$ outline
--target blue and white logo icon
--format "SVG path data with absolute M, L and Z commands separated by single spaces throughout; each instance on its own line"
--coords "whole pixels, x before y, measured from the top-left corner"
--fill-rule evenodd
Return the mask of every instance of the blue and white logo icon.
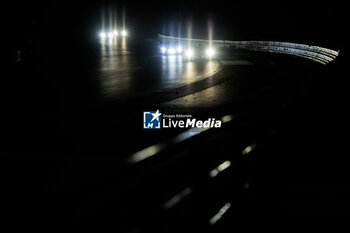
M 161 114 L 158 109 L 156 112 L 147 111 L 143 112 L 143 128 L 146 129 L 160 129 L 161 127 Z

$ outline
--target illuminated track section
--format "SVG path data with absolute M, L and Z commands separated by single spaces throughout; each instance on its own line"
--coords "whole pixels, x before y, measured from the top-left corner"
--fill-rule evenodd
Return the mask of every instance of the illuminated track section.
M 191 45 L 191 47 L 195 48 L 208 46 L 209 42 L 212 47 L 220 48 L 246 49 L 246 50 L 267 52 L 284 54 L 296 56 L 303 58 L 309 59 L 315 62 L 320 63 L 325 65 L 331 62 L 339 55 L 339 51 L 334 50 L 317 46 L 294 43 L 285 42 L 263 41 L 240 41 L 218 40 L 213 40 L 193 39 L 177 37 L 167 36 L 159 34 L 158 38 L 161 45 L 162 46 L 169 44 L 176 44 Z

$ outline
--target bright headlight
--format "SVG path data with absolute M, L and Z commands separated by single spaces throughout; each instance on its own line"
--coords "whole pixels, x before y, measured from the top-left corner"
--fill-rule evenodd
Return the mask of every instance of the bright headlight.
M 102 32 L 101 34 L 100 32 L 100 37 L 103 38 L 107 37 L 106 36 L 106 34 Z
M 186 49 L 185 55 L 188 59 L 189 58 L 193 57 L 194 53 L 193 54 L 193 50 L 189 49 L 187 51 Z
M 166 52 L 166 48 L 164 47 L 165 46 L 161 47 L 161 52 L 164 54 Z
M 175 49 L 173 48 L 169 48 L 168 51 L 169 54 L 175 54 Z
M 114 36 L 118 36 L 118 31 L 116 30 L 113 31 Z
M 111 38 L 113 38 L 113 34 L 112 33 L 108 33 L 108 37 Z
M 126 30 L 122 30 L 121 34 L 123 35 L 121 36 L 127 36 L 127 31 Z
M 183 50 L 181 46 L 178 46 L 176 50 L 177 50 L 178 53 L 182 53 Z
M 211 48 L 209 48 L 205 51 L 206 53 L 206 54 L 209 58 L 214 56 L 215 55 L 215 51 Z

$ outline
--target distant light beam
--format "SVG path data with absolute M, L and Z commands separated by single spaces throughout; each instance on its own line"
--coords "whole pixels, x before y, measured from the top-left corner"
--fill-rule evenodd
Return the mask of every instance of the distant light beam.
M 188 58 L 192 58 L 194 54 L 193 50 L 192 49 L 188 49 L 187 51 L 186 49 L 185 56 Z
M 182 53 L 183 50 L 181 46 L 178 46 L 176 50 L 177 50 L 178 53 Z
M 175 54 L 175 49 L 173 48 L 169 48 L 168 51 L 169 54 Z
M 165 47 L 163 47 L 165 46 L 161 47 L 161 51 L 163 54 L 167 51 Z
M 215 54 L 215 50 L 212 48 L 207 48 L 205 52 L 208 58 L 212 58 Z
M 121 34 L 123 35 L 121 36 L 127 36 L 127 31 L 126 30 L 122 30 Z

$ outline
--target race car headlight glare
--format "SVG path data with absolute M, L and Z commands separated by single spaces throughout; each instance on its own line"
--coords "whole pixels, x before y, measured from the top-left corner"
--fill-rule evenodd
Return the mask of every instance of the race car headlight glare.
M 168 50 L 168 54 L 175 54 L 175 49 L 173 48 L 169 48 Z
M 213 48 L 208 48 L 205 52 L 206 54 L 209 58 L 214 56 L 215 54 L 215 52 Z
M 161 47 L 161 52 L 164 54 L 166 52 L 166 48 L 164 47 L 165 46 Z
M 193 54 L 193 50 L 189 49 L 187 51 L 186 49 L 185 55 L 188 59 L 189 58 L 193 57 L 194 53 Z
M 181 46 L 178 46 L 176 50 L 177 50 L 178 53 L 182 53 L 183 50 Z

